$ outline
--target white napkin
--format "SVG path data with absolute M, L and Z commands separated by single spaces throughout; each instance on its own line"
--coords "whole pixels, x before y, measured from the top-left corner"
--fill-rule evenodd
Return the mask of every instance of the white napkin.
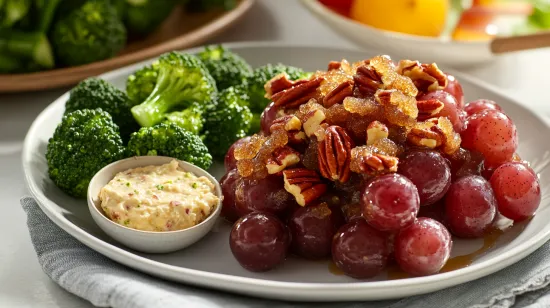
M 494 307 L 535 308 L 550 307 L 550 242 L 519 262 L 495 274 L 464 284 L 426 295 L 406 298 L 401 300 L 353 303 L 295 303 L 271 301 L 218 292 L 165 281 L 138 272 L 112 261 L 82 244 L 54 224 L 41 210 L 34 199 L 27 197 L 20 201 L 27 214 L 27 222 L 32 241 L 40 263 L 45 273 L 64 289 L 100 307 L 127 308 L 174 308 L 191 307 L 195 308 L 270 307 L 279 308 L 294 307 L 329 308 L 461 308 L 468 307 L 483 308 Z

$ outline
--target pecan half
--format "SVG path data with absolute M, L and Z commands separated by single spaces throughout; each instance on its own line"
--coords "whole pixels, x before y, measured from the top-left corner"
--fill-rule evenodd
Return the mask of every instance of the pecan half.
M 264 86 L 264 88 L 266 92 L 265 97 L 269 99 L 273 96 L 272 95 L 279 92 L 287 89 L 293 86 L 294 82 L 290 80 L 288 74 L 284 73 L 282 73 L 277 75 L 268 81 Z
M 326 95 L 323 100 L 323 105 L 328 108 L 336 104 L 341 104 L 345 98 L 353 94 L 353 87 L 354 83 L 352 80 L 348 80 L 341 83 L 335 88 Z
M 316 171 L 303 168 L 297 168 L 293 169 L 288 169 L 283 171 L 284 184 L 285 190 L 293 195 L 300 206 L 304 206 L 321 197 L 327 191 L 327 185 L 323 183 Z
M 444 137 L 443 134 L 435 124 L 434 126 L 418 128 L 419 127 L 413 127 L 407 136 L 407 140 L 412 144 L 418 146 L 422 146 L 433 149 L 442 145 L 444 141 Z
M 445 107 L 444 103 L 439 100 L 435 99 L 431 99 L 427 100 L 423 100 L 417 101 L 418 114 L 418 118 L 416 118 L 420 121 L 424 121 L 430 118 L 432 118 L 438 115 L 440 111 Z
M 295 150 L 287 146 L 285 146 L 274 151 L 271 158 L 268 159 L 266 166 L 269 174 L 275 174 L 280 172 L 290 166 L 297 165 L 300 161 L 300 154 Z
M 353 172 L 366 174 L 369 175 L 374 175 L 397 171 L 398 163 L 399 161 L 397 157 L 390 156 L 372 152 L 368 147 L 364 146 L 352 149 L 352 161 L 350 167 Z
M 389 130 L 387 126 L 382 123 L 378 121 L 372 121 L 367 128 L 367 145 L 371 145 L 375 143 L 379 140 L 381 139 L 388 138 L 389 134 Z
M 293 144 L 301 144 L 306 141 L 306 137 L 305 132 L 301 131 L 302 127 L 302 123 L 296 116 L 292 115 L 285 115 L 274 120 L 270 128 L 270 132 L 272 133 L 277 130 L 282 130 L 286 131 L 288 138 L 288 143 Z
M 406 60 L 401 60 L 398 65 L 397 72 L 402 75 L 408 77 L 412 80 L 419 91 L 428 92 L 439 90 L 443 90 L 447 85 L 447 76 L 439 69 L 435 63 L 429 64 L 422 64 L 418 61 Z
M 343 127 L 335 126 L 329 126 L 325 131 L 324 138 L 318 143 L 318 157 L 320 173 L 324 177 L 333 181 L 344 183 L 348 181 L 351 175 L 350 167 L 351 151 L 354 145 L 352 140 Z
M 382 80 L 382 76 L 370 65 L 364 65 L 359 67 L 358 66 L 356 73 L 353 77 L 355 86 L 359 91 L 365 95 L 371 95 L 375 93 L 379 89 L 384 89 L 384 84 Z
M 289 88 L 282 91 L 276 93 L 271 96 L 272 102 L 273 100 L 275 106 L 280 106 L 284 108 L 289 108 L 296 107 L 309 101 L 309 100 L 318 96 L 317 89 L 321 83 L 325 79 L 322 77 L 316 77 L 309 80 L 304 81 Z

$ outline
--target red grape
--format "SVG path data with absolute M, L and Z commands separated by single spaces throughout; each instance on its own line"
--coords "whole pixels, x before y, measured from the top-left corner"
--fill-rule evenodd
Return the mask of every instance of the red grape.
M 291 233 L 291 250 L 296 254 L 302 257 L 310 259 L 318 259 L 326 257 L 330 255 L 333 236 L 341 225 L 343 220 L 341 212 L 337 209 L 332 209 L 325 203 L 320 203 L 298 208 L 289 218 L 288 227 Z
M 396 231 L 412 223 L 416 217 L 419 207 L 420 202 L 417 188 L 410 180 L 403 176 L 398 174 L 388 174 L 373 179 L 364 189 L 362 195 L 362 213 L 368 223 L 375 228 L 382 231 Z
M 455 235 L 461 237 L 478 237 L 482 236 L 492 223 L 496 213 L 496 200 L 489 182 L 480 176 L 465 176 L 452 183 L 445 200 L 445 205 L 446 219 L 451 232 Z
M 462 118 L 460 114 L 460 110 L 456 100 L 453 95 L 441 90 L 429 92 L 418 97 L 418 100 L 423 100 L 436 99 L 440 101 L 444 104 L 444 108 L 437 114 L 433 117 L 439 117 L 441 116 L 446 117 L 452 122 L 454 130 L 457 132 L 461 132 L 463 125 Z
M 456 78 L 452 75 L 447 74 L 447 78 L 448 82 L 447 87 L 443 90 L 446 92 L 452 95 L 456 100 L 458 108 L 462 110 L 464 107 L 464 95 L 463 90 L 461 85 Z
M 480 152 L 485 158 L 485 167 L 490 168 L 494 168 L 501 164 L 511 160 L 518 146 L 518 140 L 516 127 L 510 118 L 503 113 L 495 110 L 485 110 L 469 117 L 466 122 L 464 131 L 461 133 L 462 141 L 462 146 L 468 150 Z
M 412 182 L 418 190 L 421 205 L 427 205 L 432 204 L 442 198 L 447 191 L 451 183 L 451 171 L 448 162 L 438 152 L 432 151 L 410 151 L 399 162 L 398 171 Z
M 221 216 L 229 221 L 233 222 L 237 220 L 240 216 L 235 206 L 235 190 L 237 186 L 242 180 L 237 170 L 233 169 L 224 175 L 220 181 L 223 197 Z
M 265 178 L 258 180 L 244 179 L 236 188 L 235 196 L 236 202 L 236 208 L 241 216 L 245 215 L 251 212 L 269 212 L 278 215 L 283 215 L 287 209 L 295 203 L 295 198 L 285 190 L 282 176 L 270 175 Z
M 484 158 L 481 154 L 469 151 L 461 148 L 452 155 L 446 157 L 450 163 L 451 169 L 451 182 L 461 177 L 469 175 L 480 175 L 482 171 Z
M 435 220 L 428 218 L 418 218 L 415 223 L 399 232 L 395 240 L 395 258 L 401 269 L 410 274 L 417 276 L 423 276 L 437 273 L 445 264 L 449 258 L 452 246 L 451 236 L 448 230 L 440 223 Z
M 485 110 L 493 110 L 502 111 L 502 108 L 492 100 L 481 99 L 470 102 L 464 108 L 464 110 L 467 114 L 469 116 Z
M 278 107 L 274 106 L 274 103 L 270 103 L 264 110 L 261 115 L 261 129 L 264 134 L 269 135 L 270 133 L 270 128 L 272 124 L 272 123 L 277 117 Z
M 388 239 L 388 235 L 369 226 L 365 220 L 358 219 L 350 222 L 340 228 L 334 237 L 332 245 L 332 255 L 334 263 L 347 275 L 356 278 L 361 279 L 373 277 L 379 274 L 386 266 L 389 254 Z
M 515 221 L 520 221 L 528 218 L 534 214 L 540 204 L 541 196 L 540 184 L 534 171 L 530 168 L 519 162 L 511 162 L 502 165 L 496 169 L 491 177 L 490 182 L 496 197 L 499 212 L 504 216 Z
M 237 168 L 237 161 L 235 158 L 234 153 L 236 146 L 245 143 L 249 142 L 251 137 L 247 136 L 238 140 L 234 143 L 231 146 L 228 150 L 225 156 L 224 163 L 225 168 L 226 172 Z
M 233 227 L 230 234 L 230 247 L 234 256 L 241 266 L 250 271 L 259 272 L 271 270 L 283 262 L 286 257 L 288 248 L 290 243 L 290 238 L 288 230 L 284 224 L 275 216 L 267 213 L 251 213 L 238 220 Z

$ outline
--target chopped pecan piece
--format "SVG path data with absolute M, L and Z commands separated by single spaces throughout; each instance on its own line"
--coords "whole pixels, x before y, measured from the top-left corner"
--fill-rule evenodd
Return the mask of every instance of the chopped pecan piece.
M 277 130 L 283 130 L 287 132 L 288 138 L 288 143 L 293 144 L 301 144 L 306 141 L 306 137 L 305 132 L 301 131 L 302 127 L 302 123 L 296 116 L 292 115 L 285 115 L 273 121 L 270 127 L 271 134 Z
M 430 99 L 428 100 L 423 100 L 417 101 L 418 114 L 418 118 L 416 118 L 420 121 L 424 121 L 430 118 L 432 118 L 438 115 L 440 111 L 445 107 L 444 103 L 436 99 Z
M 397 72 L 402 75 L 408 77 L 412 80 L 419 91 L 428 92 L 439 90 L 443 90 L 447 85 L 448 81 L 446 75 L 439 69 L 435 63 L 429 64 L 422 64 L 418 61 L 406 60 L 401 60 L 397 69 Z
M 307 113 L 304 117 L 304 122 L 303 126 L 305 133 L 308 137 L 312 137 L 325 121 L 326 117 L 324 112 L 319 109 L 315 109 L 317 110 L 312 110 Z
M 412 128 L 407 137 L 408 142 L 417 146 L 422 146 L 433 149 L 437 148 L 441 148 L 441 151 L 446 154 L 451 155 L 459 149 L 461 140 L 460 135 L 453 130 L 452 124 L 448 118 L 444 117 L 430 119 L 424 122 L 419 122 Z
M 336 126 L 330 126 L 325 131 L 324 138 L 318 143 L 319 169 L 322 176 L 333 181 L 344 183 L 348 181 L 351 175 L 350 168 L 351 149 L 354 147 L 353 142 L 347 133 L 342 127 Z
M 378 121 L 372 121 L 367 128 L 367 145 L 371 145 L 375 143 L 379 140 L 386 138 L 388 138 L 389 134 L 389 130 L 387 126 L 382 123 Z
M 327 185 L 323 183 L 316 171 L 303 168 L 297 168 L 293 169 L 283 170 L 284 184 L 285 189 L 294 196 L 297 202 L 300 206 L 304 206 L 321 197 L 327 191 Z
M 267 82 L 264 86 L 266 93 L 265 97 L 269 99 L 273 96 L 272 95 L 279 92 L 287 89 L 293 86 L 294 86 L 294 81 L 290 80 L 288 74 L 284 73 L 282 73 L 277 75 Z
M 365 174 L 370 175 L 376 175 L 391 172 L 396 172 L 398 164 L 398 158 L 391 156 L 373 152 L 372 149 L 367 146 L 355 147 L 351 152 L 352 156 L 350 167 L 353 172 Z
M 364 65 L 357 68 L 357 72 L 354 76 L 354 83 L 357 89 L 365 95 L 371 95 L 375 93 L 379 89 L 384 89 L 384 84 L 380 75 L 372 66 L 368 65 Z
M 273 94 L 271 98 L 275 106 L 280 106 L 284 108 L 290 108 L 299 106 L 318 96 L 317 89 L 321 83 L 325 79 L 319 76 L 299 83 L 285 90 Z
M 297 165 L 300 161 L 300 154 L 295 150 L 287 146 L 281 148 L 274 151 L 271 158 L 268 159 L 266 167 L 269 174 L 275 174 L 280 172 L 290 166 Z
M 353 94 L 353 86 L 354 82 L 351 80 L 346 80 L 340 84 L 326 95 L 323 100 L 323 105 L 328 108 L 336 104 L 341 104 L 345 98 Z

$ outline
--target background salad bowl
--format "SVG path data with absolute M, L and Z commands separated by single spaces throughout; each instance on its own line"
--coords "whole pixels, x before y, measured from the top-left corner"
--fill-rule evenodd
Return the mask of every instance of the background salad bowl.
M 550 239 L 550 227 L 548 223 L 550 171 L 548 167 L 550 160 L 550 141 L 547 137 L 549 126 L 537 115 L 483 82 L 445 69 L 461 82 L 467 101 L 483 98 L 496 101 L 515 122 L 519 135 L 519 155 L 524 159 L 532 162 L 533 169 L 539 174 L 542 191 L 542 201 L 537 213 L 531 220 L 516 224 L 500 236 L 489 241 L 482 239 L 468 240 L 455 239 L 451 257 L 475 253 L 472 262 L 454 270 L 430 276 L 392 280 L 393 276 L 387 272 L 368 280 L 357 280 L 334 272 L 328 261 L 313 262 L 290 256 L 285 263 L 269 272 L 261 273 L 250 272 L 241 267 L 232 255 L 228 238 L 231 228 L 228 222 L 218 219 L 212 231 L 198 242 L 183 250 L 165 254 L 152 254 L 137 252 L 119 244 L 100 229 L 92 218 L 84 201 L 71 198 L 58 189 L 49 178 L 45 156 L 46 146 L 64 112 L 64 106 L 70 94 L 65 94 L 56 100 L 39 115 L 32 125 L 25 140 L 23 154 L 23 167 L 29 189 L 49 218 L 59 226 L 84 244 L 115 261 L 151 275 L 174 281 L 247 295 L 286 300 L 313 301 L 340 301 L 375 300 L 404 297 L 431 292 L 486 276 L 512 264 L 525 257 Z M 226 46 L 244 58 L 254 67 L 278 62 L 303 68 L 309 71 L 324 70 L 328 61 L 346 58 L 351 62 L 387 53 L 376 50 L 354 50 L 309 46 L 283 46 L 279 43 L 240 43 Z M 101 75 L 103 79 L 122 89 L 128 76 L 137 69 L 153 61 L 153 59 Z M 222 165 L 217 163 L 207 171 L 219 179 L 225 171 Z M 201 49 L 194 49 L 189 51 L 195 53 Z M 411 54 L 407 58 L 416 57 Z

